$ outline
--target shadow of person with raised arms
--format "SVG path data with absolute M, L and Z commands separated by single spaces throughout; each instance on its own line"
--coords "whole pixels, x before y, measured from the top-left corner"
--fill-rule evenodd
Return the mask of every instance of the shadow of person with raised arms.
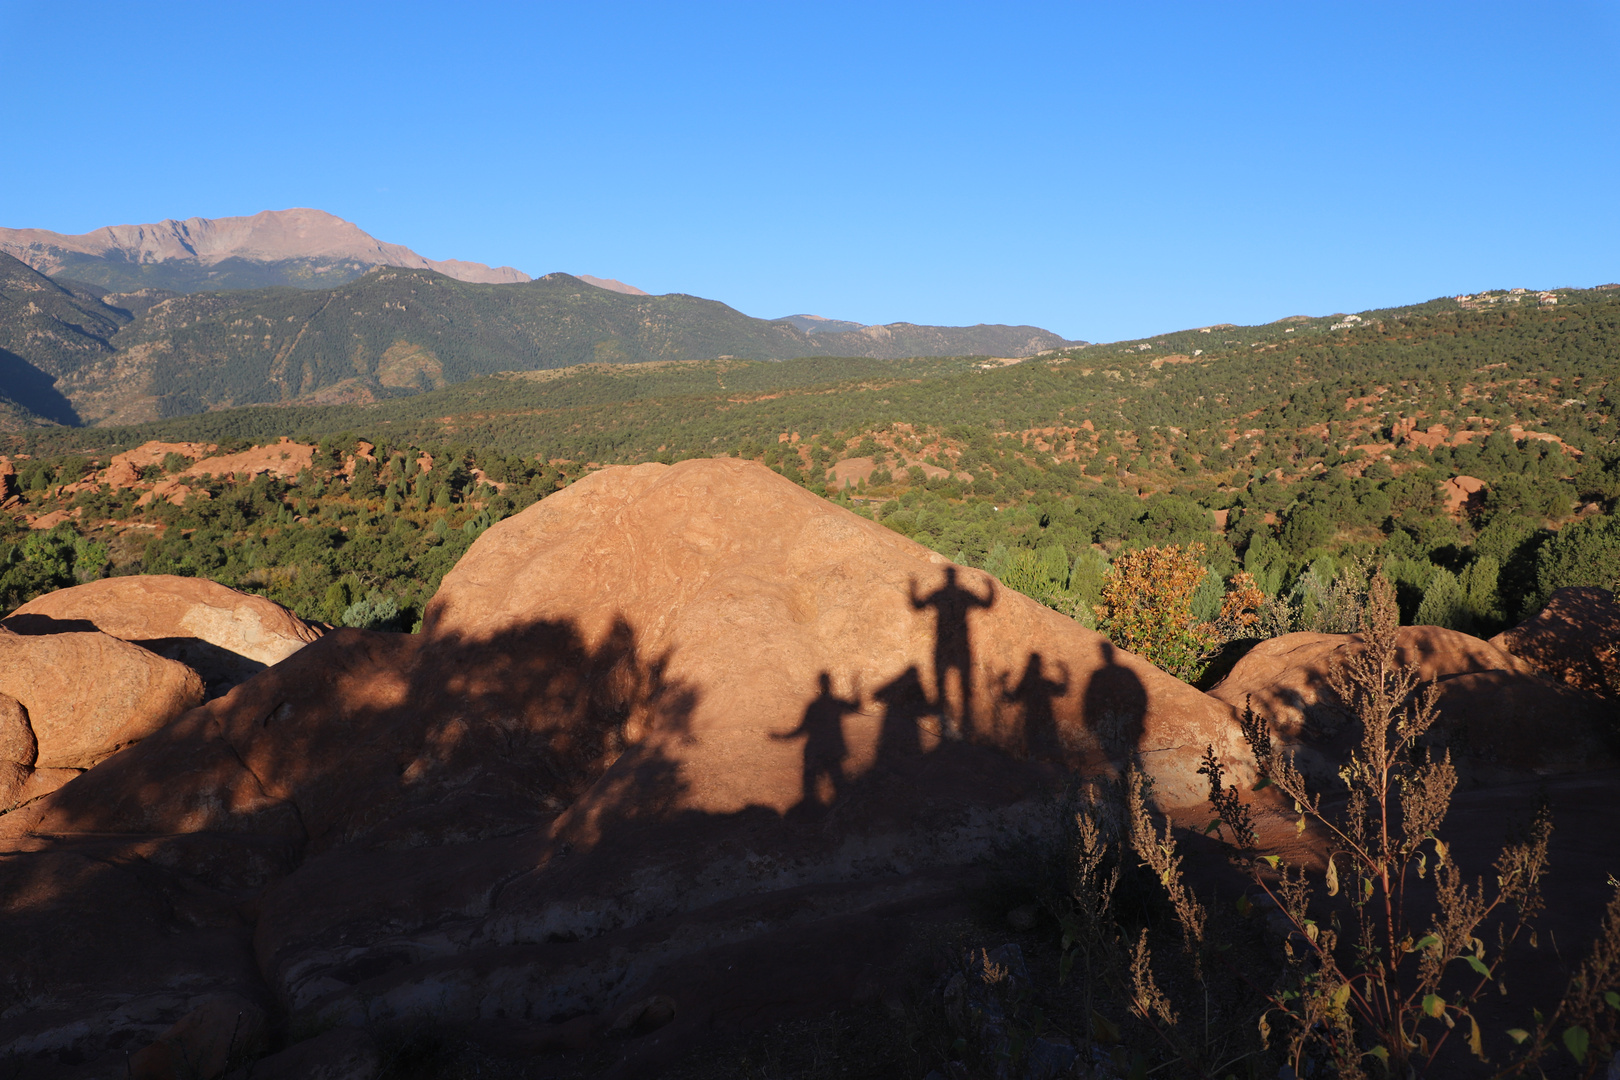
M 779 741 L 804 737 L 801 807 L 831 807 L 846 784 L 843 765 L 848 749 L 843 730 L 843 716 L 859 711 L 860 701 L 839 698 L 833 693 L 830 675 L 824 671 L 818 675 L 819 693 L 807 706 L 799 726 L 790 732 L 774 734 L 770 737 Z M 831 789 L 824 800 L 820 791 L 824 777 Z
M 1031 651 L 1022 678 L 1015 687 L 1008 688 L 1006 674 L 1001 675 L 1002 696 L 1004 700 L 1020 704 L 1023 710 L 1022 725 L 1024 752 L 1031 757 L 1051 760 L 1058 757 L 1062 750 L 1055 716 L 1054 701 L 1069 692 L 1070 676 L 1067 665 L 1059 662 L 1061 681 L 1046 677 L 1043 654 Z
M 981 597 L 958 584 L 956 566 L 946 566 L 944 584 L 926 596 L 919 596 L 915 579 L 908 582 L 911 606 L 916 610 L 932 607 L 936 612 L 934 658 L 935 702 L 946 738 L 964 738 L 972 734 L 972 651 L 967 617 L 974 608 L 990 608 L 995 603 L 995 585 L 989 582 L 987 595 Z M 947 694 L 948 672 L 956 670 L 961 697 L 960 709 L 952 712 Z

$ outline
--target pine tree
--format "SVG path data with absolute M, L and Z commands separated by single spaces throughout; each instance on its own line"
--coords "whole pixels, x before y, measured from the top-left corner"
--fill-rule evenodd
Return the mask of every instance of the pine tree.
M 1468 604 L 1468 597 L 1456 576 L 1448 570 L 1442 568 L 1435 571 L 1424 593 L 1414 620 L 1417 625 L 1429 625 L 1467 632 L 1473 629 L 1473 621 Z
M 1487 554 L 1476 558 L 1460 575 L 1459 584 L 1465 593 L 1469 611 L 1475 623 L 1483 627 L 1496 627 L 1505 621 L 1499 589 L 1500 565 L 1497 559 Z

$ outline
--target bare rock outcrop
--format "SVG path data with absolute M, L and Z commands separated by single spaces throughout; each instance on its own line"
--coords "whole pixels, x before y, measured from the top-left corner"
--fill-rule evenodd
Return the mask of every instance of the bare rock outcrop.
M 21 703 L 37 745 L 36 768 L 89 769 L 125 746 L 150 735 L 202 701 L 203 682 L 190 668 L 94 630 L 31 637 L 0 629 L 0 691 Z
M 166 979 L 202 992 L 266 996 L 297 1023 L 355 1025 L 394 1022 L 480 1025 L 541 1049 L 603 1038 L 638 1003 L 658 1001 L 656 1033 L 624 1042 L 626 1075 L 712 1031 L 763 1024 L 846 1002 L 934 918 L 949 918 L 985 853 L 1062 826 L 1046 800 L 1075 769 L 1111 769 L 1140 754 L 1172 809 L 1202 800 L 1196 761 L 1208 742 L 1235 757 L 1232 710 L 1045 608 L 747 462 L 723 460 L 602 470 L 484 533 L 444 582 L 420 635 L 335 630 L 44 798 L 0 818 L 0 894 L 21 898 L 0 914 L 0 948 L 60 1000 L 82 1001 L 73 1051 L 88 1061 L 118 1061 L 118 1046 L 144 1045 L 197 1005 L 190 999 L 148 1009 L 138 1027 L 126 1005 Z M 0 1047 L 45 1047 L 59 1020 L 25 1008 L 0 1016 Z M 78 943 L 44 943 L 38 927 L 104 907 L 118 910 Z M 185 918 L 138 922 L 163 905 L 182 905 Z
M 26 711 L 16 699 L 8 695 L 0 694 L 0 811 L 8 809 L 17 803 L 33 769 L 37 756 L 37 742 L 29 724 Z
M 230 258 L 267 261 L 302 258 L 338 261 L 350 260 L 365 266 L 425 267 L 464 281 L 498 283 L 525 282 L 528 276 L 510 267 L 496 267 L 460 260 L 429 260 L 402 246 L 380 242 L 350 223 L 325 212 L 304 207 L 238 217 L 170 219 L 150 224 L 109 226 L 82 235 L 65 235 L 41 229 L 0 228 L 0 248 L 48 275 L 61 268 L 65 256 L 80 254 L 136 263 L 161 262 L 171 260 L 211 265 Z
M 216 1080 L 224 1075 L 229 1067 L 248 1061 L 263 1049 L 268 1031 L 268 1019 L 262 1007 L 238 994 L 226 993 L 207 998 L 162 1033 L 151 1043 L 130 1055 L 128 1072 L 131 1080 Z
M 1569 587 L 1557 590 L 1540 612 L 1522 623 L 1491 638 L 1491 644 L 1523 660 L 1549 678 L 1594 693 L 1614 695 L 1620 688 L 1615 681 L 1620 675 L 1620 606 L 1609 590 L 1593 587 Z
M 1397 632 L 1397 662 L 1411 669 L 1422 682 L 1436 684 L 1441 721 L 1435 734 L 1451 743 L 1467 774 L 1477 779 L 1607 768 L 1616 764 L 1611 711 L 1606 702 L 1541 677 L 1530 665 L 1493 644 L 1456 631 L 1430 626 L 1407 626 Z M 1328 679 L 1365 647 L 1359 635 L 1295 633 L 1264 641 L 1251 650 L 1209 694 L 1239 711 L 1249 704 L 1268 720 L 1281 738 L 1301 748 L 1301 764 L 1331 778 L 1359 733 Z
M 641 650 L 668 658 L 664 676 L 701 688 L 680 736 L 681 754 L 707 779 L 693 806 L 721 812 L 758 804 L 783 812 L 811 797 L 801 772 L 807 744 L 818 738 L 811 710 L 845 704 L 846 772 L 864 772 L 883 751 L 883 720 L 900 685 L 917 687 L 913 703 L 927 722 L 913 740 L 958 739 L 1071 766 L 1140 753 L 1152 759 L 1160 797 L 1171 805 L 1201 802 L 1205 788 L 1195 769 L 1205 741 L 1226 742 L 1230 714 L 1149 663 L 973 569 L 963 568 L 883 527 L 834 507 L 752 463 L 723 459 L 607 470 L 593 475 L 532 511 L 493 526 L 446 578 L 426 611 L 424 631 L 434 641 L 497 641 L 539 621 L 568 621 L 588 641 L 605 640 L 619 623 L 633 627 Z M 743 745 L 752 765 L 747 771 L 724 767 Z
M 42 595 L 17 609 L 0 624 L 18 634 L 37 635 L 93 630 L 142 646 L 152 652 L 187 665 L 203 677 L 208 697 L 216 696 L 297 651 L 318 637 L 321 631 L 270 600 L 237 591 L 204 579 L 165 575 L 142 575 L 104 579 Z
M 182 475 L 195 477 L 216 476 L 235 476 L 242 479 L 268 474 L 291 480 L 311 465 L 316 446 L 294 442 L 283 436 L 278 443 L 256 447 L 236 453 L 202 458 L 188 467 Z

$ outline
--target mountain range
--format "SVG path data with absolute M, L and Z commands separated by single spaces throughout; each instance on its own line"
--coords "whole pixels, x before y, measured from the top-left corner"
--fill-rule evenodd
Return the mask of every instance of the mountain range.
M 36 231 L 11 230 L 5 243 L 27 234 L 27 252 L 40 266 L 0 252 L 0 426 L 130 423 L 251 404 L 361 403 L 428 390 L 495 372 L 546 370 L 578 364 L 717 359 L 777 360 L 806 356 L 849 356 L 881 359 L 962 355 L 1024 357 L 1072 343 L 1034 326 L 934 327 L 900 323 L 872 327 L 803 315 L 783 320 L 757 320 L 718 302 L 682 294 L 651 295 L 620 282 L 555 273 L 529 281 L 516 271 L 457 262 L 432 263 L 404 249 L 378 243 L 351 226 L 300 236 L 285 213 L 265 224 L 266 215 L 236 220 L 229 230 L 180 222 L 155 232 L 100 230 L 75 249 L 47 244 Z M 295 268 L 342 276 L 365 258 L 422 264 L 362 266 L 352 279 L 324 288 L 270 287 L 192 292 L 155 286 L 161 280 L 198 279 L 216 270 L 233 281 L 258 273 L 283 280 Z M 517 277 L 499 282 L 465 280 L 473 274 Z M 124 283 L 118 291 L 86 278 Z
M 315 288 L 344 284 L 372 267 L 384 265 L 434 270 L 459 280 L 484 283 L 519 283 L 530 279 L 519 270 L 457 260 L 430 260 L 405 247 L 376 240 L 355 225 L 321 210 L 298 208 L 246 216 L 210 219 L 198 217 L 147 224 L 104 227 L 82 235 L 66 235 L 40 229 L 0 228 L 0 249 L 47 275 L 73 279 L 118 292 L 154 287 L 180 292 L 284 286 Z

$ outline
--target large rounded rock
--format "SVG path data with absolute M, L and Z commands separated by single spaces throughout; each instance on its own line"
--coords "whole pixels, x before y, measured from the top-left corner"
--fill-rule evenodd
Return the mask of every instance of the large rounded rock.
M 224 692 L 260 671 L 286 658 L 320 635 L 320 631 L 268 599 L 239 592 L 204 579 L 165 575 L 148 575 L 108 578 L 43 595 L 20 607 L 0 624 L 20 634 L 46 634 L 78 630 L 95 630 L 142 646 L 159 655 L 186 664 L 203 677 L 210 698 Z
M 1143 756 L 1166 805 L 1201 803 L 1206 790 L 1196 766 L 1207 742 L 1225 748 L 1235 732 L 1228 709 L 1073 621 L 866 519 L 832 505 L 751 462 L 720 459 L 604 470 L 485 532 L 443 581 L 425 615 L 429 642 L 502 644 L 541 624 L 567 623 L 590 643 L 629 631 L 644 654 L 661 658 L 663 676 L 692 688 L 689 699 L 653 735 L 691 778 L 681 804 L 712 813 L 763 805 L 778 811 L 837 797 L 811 790 L 866 775 L 892 753 L 955 739 L 1072 766 Z
M 16 699 L 0 693 L 0 812 L 6 811 L 20 801 L 37 756 L 37 744 L 28 720 L 26 711 Z
M 1609 590 L 1595 587 L 1568 587 L 1555 591 L 1542 610 L 1519 625 L 1493 637 L 1490 644 L 1526 661 L 1547 677 L 1590 692 L 1613 695 L 1620 691 L 1620 612 L 1620 604 Z
M 315 1022 L 353 1024 L 420 1015 L 589 1037 L 638 1002 L 666 996 L 676 1007 L 658 1045 L 676 1047 L 723 1016 L 763 1023 L 848 1001 L 866 972 L 896 959 L 916 912 L 948 911 L 991 851 L 1063 828 L 1047 797 L 1076 769 L 1110 770 L 1139 755 L 1167 805 L 1196 807 L 1203 794 L 1196 761 L 1208 743 L 1234 756 L 1232 711 L 1067 619 L 753 464 L 722 460 L 602 470 L 485 533 L 446 579 L 421 635 L 336 630 L 47 797 L 0 818 L 0 844 L 22 853 L 0 873 L 49 884 L 79 848 L 154 848 L 142 865 L 176 867 L 211 890 L 188 897 L 244 897 L 255 961 L 283 1010 Z M 114 996 L 124 992 L 92 959 L 60 960 L 27 929 L 57 916 L 49 900 L 0 922 L 0 947 Z M 132 957 L 189 957 L 160 934 L 118 946 Z M 199 984 L 228 984 L 230 964 L 187 959 Z M 111 1019 L 83 1041 L 109 1047 L 120 1037 Z M 44 1018 L 7 1021 L 31 1032 Z
M 1396 661 L 1424 682 L 1437 686 L 1440 723 L 1435 734 L 1451 742 L 1465 768 L 1475 778 L 1606 768 L 1615 764 L 1611 711 L 1605 702 L 1540 677 L 1528 663 L 1478 638 L 1440 627 L 1408 626 L 1398 630 Z M 1301 765 L 1331 778 L 1359 735 L 1329 680 L 1366 648 L 1360 635 L 1295 633 L 1264 641 L 1244 656 L 1209 694 L 1239 711 L 1251 704 L 1284 740 L 1301 748 Z
M 6 694 L 0 694 L 0 761 L 32 768 L 37 758 L 38 744 L 28 720 L 27 712 L 17 699 Z
M 38 749 L 33 765 L 40 769 L 88 769 L 125 746 L 150 735 L 202 701 L 203 683 L 190 668 L 108 635 L 94 631 L 25 636 L 0 628 L 0 692 L 20 702 Z

